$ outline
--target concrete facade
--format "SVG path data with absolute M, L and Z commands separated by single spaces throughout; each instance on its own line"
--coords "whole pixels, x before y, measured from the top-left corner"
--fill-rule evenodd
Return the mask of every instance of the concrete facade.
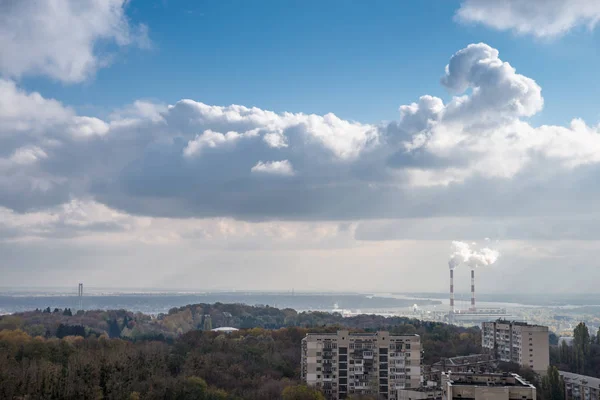
M 600 379 L 596 378 L 572 373 L 561 371 L 558 372 L 563 379 L 565 387 L 565 400 L 600 400 Z
M 419 388 L 421 381 L 421 344 L 419 335 L 391 336 L 388 332 L 382 331 L 375 333 L 349 333 L 349 331 L 340 331 L 330 334 L 309 334 L 302 340 L 301 351 L 302 359 L 301 372 L 303 381 L 309 385 L 317 387 L 323 390 L 328 399 L 344 399 L 350 395 L 369 394 L 377 394 L 386 399 L 396 399 L 398 389 Z
M 485 351 L 493 355 L 497 360 L 507 362 L 513 362 L 529 368 L 540 374 L 545 374 L 549 365 L 549 344 L 548 327 L 536 325 L 531 325 L 520 322 L 512 322 L 499 320 L 494 322 L 484 322 L 482 325 L 482 346 Z
M 442 376 L 442 382 L 443 400 L 536 400 L 536 390 L 535 386 L 524 380 L 518 374 L 492 374 L 456 373 L 444 374 Z

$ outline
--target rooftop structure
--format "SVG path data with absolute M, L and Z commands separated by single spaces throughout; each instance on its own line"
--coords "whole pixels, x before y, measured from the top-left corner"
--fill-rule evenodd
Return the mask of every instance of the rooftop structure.
M 536 396 L 536 387 L 516 374 L 502 373 L 504 374 L 490 373 L 479 374 L 471 373 L 443 373 L 442 378 L 443 400 L 535 400 Z
M 402 400 L 442 400 L 442 389 L 435 387 L 419 387 L 421 388 L 409 389 L 402 389 L 398 390 L 395 397 L 389 397 L 389 399 Z
M 488 372 L 495 368 L 495 364 L 496 362 L 492 354 L 474 354 L 466 356 L 461 356 L 449 358 L 442 358 L 439 362 L 432 364 L 432 371 L 436 371 L 448 373 L 449 372 L 479 372 L 483 370 L 482 372 Z
M 217 332 L 222 332 L 229 333 L 234 332 L 239 330 L 239 329 L 231 327 L 218 327 L 220 328 L 215 328 L 210 331 Z

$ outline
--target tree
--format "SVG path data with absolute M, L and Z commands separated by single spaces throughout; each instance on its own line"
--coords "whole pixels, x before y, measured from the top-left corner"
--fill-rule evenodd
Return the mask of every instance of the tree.
M 121 331 L 121 330 L 115 318 L 109 320 L 109 328 L 108 333 L 110 338 L 116 338 L 120 337 Z
M 315 389 L 304 385 L 295 385 L 293 386 L 289 386 L 284 389 L 282 395 L 282 400 L 326 400 L 322 393 Z
M 186 378 L 185 379 L 183 385 L 183 399 L 204 399 L 208 390 L 208 386 L 205 380 L 196 376 L 191 376 Z
M 547 371 L 547 375 L 542 378 L 542 395 L 545 400 L 564 400 L 564 385 L 560 376 L 558 369 L 554 366 L 549 366 Z
M 589 354 L 590 344 L 590 336 L 588 328 L 584 322 L 580 322 L 574 330 L 574 337 L 573 344 L 575 355 L 575 368 L 578 373 L 584 373 L 585 371 L 586 360 Z
M 130 320 L 126 314 L 123 319 L 122 330 L 128 328 L 128 325 Z

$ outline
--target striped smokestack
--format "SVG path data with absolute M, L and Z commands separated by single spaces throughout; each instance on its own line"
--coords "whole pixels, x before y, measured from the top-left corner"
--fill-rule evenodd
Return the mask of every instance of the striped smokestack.
M 454 296 L 453 273 L 453 269 L 450 269 L 450 310 L 453 311 L 454 311 Z
M 475 311 L 476 310 L 475 303 L 475 278 L 474 269 L 472 269 L 471 272 L 471 307 L 472 311 Z

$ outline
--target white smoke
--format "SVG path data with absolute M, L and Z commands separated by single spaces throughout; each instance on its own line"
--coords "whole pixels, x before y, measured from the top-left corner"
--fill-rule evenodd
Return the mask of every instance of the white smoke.
M 493 264 L 498 260 L 500 253 L 496 250 L 486 247 L 479 249 L 475 249 L 476 243 L 474 242 L 470 244 L 458 241 L 452 241 L 452 252 L 449 259 L 449 268 L 454 269 L 461 264 L 464 264 L 468 266 L 472 269 L 482 266 L 488 266 Z

